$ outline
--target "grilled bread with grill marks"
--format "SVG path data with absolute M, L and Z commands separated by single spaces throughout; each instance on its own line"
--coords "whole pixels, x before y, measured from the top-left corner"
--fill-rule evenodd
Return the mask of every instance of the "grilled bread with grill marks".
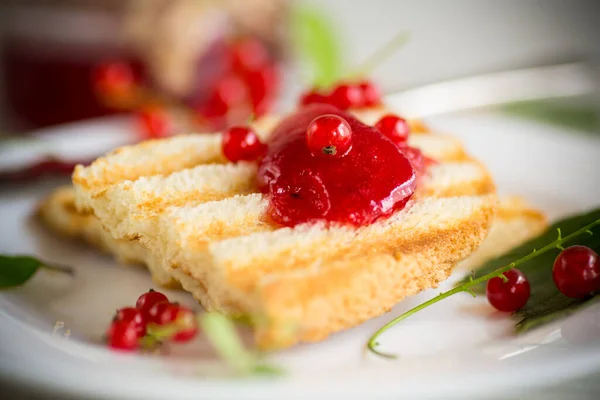
M 471 254 L 484 240 L 491 226 L 497 203 L 493 181 L 484 166 L 468 156 L 459 142 L 451 137 L 414 129 L 409 143 L 439 162 L 428 170 L 406 208 L 368 226 L 356 228 L 305 223 L 288 229 L 273 225 L 264 216 L 268 201 L 255 187 L 255 165 L 247 163 L 226 163 L 220 149 L 220 135 L 184 135 L 121 148 L 97 160 L 88 167 L 78 166 L 73 175 L 78 212 L 92 212 L 114 239 L 140 242 L 154 260 L 208 309 L 254 316 L 256 341 L 262 348 L 281 348 L 303 341 L 319 341 L 332 333 L 355 325 L 385 312 L 405 297 L 437 285 L 447 278 L 456 264 Z M 258 129 L 260 136 L 268 136 L 268 129 Z

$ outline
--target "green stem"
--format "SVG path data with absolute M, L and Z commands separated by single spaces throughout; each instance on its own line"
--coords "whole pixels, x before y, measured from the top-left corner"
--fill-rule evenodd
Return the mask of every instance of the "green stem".
M 65 273 L 70 275 L 74 275 L 74 271 L 71 267 L 59 266 L 55 265 L 41 264 L 40 267 L 51 271 Z
M 396 355 L 387 353 L 380 352 L 375 348 L 378 344 L 377 339 L 386 331 L 393 326 L 414 314 L 430 306 L 455 294 L 462 292 L 467 292 L 474 286 L 487 281 L 493 278 L 503 276 L 503 274 L 511 269 L 523 264 L 540 255 L 554 249 L 559 248 L 565 243 L 584 233 L 592 234 L 591 228 L 600 225 L 600 220 L 597 220 L 567 236 L 563 237 L 559 231 L 558 239 L 518 260 L 497 269 L 476 279 L 470 280 L 446 292 L 441 293 L 435 297 L 411 309 L 390 321 L 375 332 L 367 342 L 367 349 L 380 356 L 388 358 L 396 358 Z
M 400 32 L 383 47 L 377 50 L 360 66 L 349 76 L 354 77 L 361 77 L 365 76 L 374 70 L 376 66 L 381 64 L 384 60 L 393 54 L 395 50 L 405 44 L 408 40 L 410 36 L 407 32 Z

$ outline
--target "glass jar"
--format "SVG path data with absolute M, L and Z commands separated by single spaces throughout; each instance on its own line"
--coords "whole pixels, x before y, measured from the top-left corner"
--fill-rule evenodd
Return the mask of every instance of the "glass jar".
M 8 127 L 14 130 L 35 128 L 104 115 L 112 112 L 97 100 L 91 85 L 91 72 L 95 65 L 107 59 L 117 58 L 134 61 L 134 56 L 119 44 L 119 16 L 121 8 L 118 1 L 60 1 L 48 2 L 27 0 L 18 2 L 7 10 L 3 37 L 2 60 L 5 111 Z

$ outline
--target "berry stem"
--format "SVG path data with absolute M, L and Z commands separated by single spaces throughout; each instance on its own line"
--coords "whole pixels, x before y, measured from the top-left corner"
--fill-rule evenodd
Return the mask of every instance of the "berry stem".
M 395 50 L 407 43 L 410 37 L 409 32 L 400 32 L 384 46 L 378 49 L 365 60 L 350 76 L 355 77 L 363 77 L 369 74 L 379 65 L 395 52 Z
M 162 326 L 154 323 L 149 323 L 147 326 L 147 335 L 148 335 L 157 340 L 160 341 L 168 340 L 169 339 L 180 331 L 183 327 L 176 322 Z
M 476 279 L 472 279 L 448 291 L 441 293 L 435 297 L 409 310 L 397 317 L 393 319 L 376 331 L 370 338 L 367 343 L 367 349 L 377 355 L 387 358 L 393 359 L 397 357 L 393 354 L 380 352 L 375 348 L 380 344 L 376 341 L 383 333 L 393 326 L 414 314 L 430 306 L 455 294 L 462 292 L 466 292 L 470 293 L 470 288 L 476 285 L 487 281 L 492 278 L 499 277 L 509 270 L 527 262 L 534 258 L 551 250 L 561 247 L 564 243 L 573 239 L 585 233 L 592 234 L 591 228 L 600 225 L 600 219 L 599 219 L 564 237 L 563 237 L 559 230 L 558 238 L 554 241 L 522 258 L 497 269 Z
M 64 266 L 53 265 L 45 264 L 41 264 L 40 267 L 51 271 L 63 273 L 73 276 L 74 272 L 73 268 Z

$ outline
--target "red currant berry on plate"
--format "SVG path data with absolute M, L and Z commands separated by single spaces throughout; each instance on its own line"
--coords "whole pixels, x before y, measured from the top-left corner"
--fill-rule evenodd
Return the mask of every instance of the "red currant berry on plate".
M 341 157 L 347 154 L 351 147 L 352 141 L 352 129 L 346 120 L 336 115 L 331 114 L 327 114 L 315 118 L 308 126 L 306 136 L 307 145 L 312 154 L 316 156 L 337 157 Z
M 227 121 L 226 119 L 229 108 L 217 95 L 215 92 L 206 100 L 198 103 L 193 107 L 198 117 L 198 124 L 202 126 L 203 128 L 215 131 L 224 129 Z
M 311 90 L 306 92 L 301 95 L 300 100 L 300 105 L 304 106 L 306 105 L 318 103 L 328 103 L 328 97 L 320 93 L 315 90 Z
M 161 315 L 164 311 L 166 309 L 172 304 L 167 301 L 162 301 L 154 304 L 153 305 L 147 312 L 147 317 L 146 315 L 147 321 L 148 323 L 152 323 L 159 324 L 160 322 Z
M 184 342 L 189 340 L 196 336 L 198 329 L 194 314 L 191 310 L 186 307 L 170 303 L 171 304 L 160 305 L 157 309 L 158 312 L 155 317 L 153 322 L 163 326 L 172 324 L 177 327 L 177 332 L 170 339 L 177 342 Z
M 261 157 L 265 151 L 265 147 L 260 141 L 254 131 L 247 127 L 240 126 L 230 128 L 223 133 L 222 150 L 226 158 L 232 162 L 243 161 L 252 161 Z
M 118 310 L 115 316 L 114 321 L 125 321 L 130 323 L 134 326 L 139 337 L 145 336 L 146 330 L 146 320 L 144 315 L 139 309 L 131 307 L 125 307 Z
M 198 331 L 198 325 L 194 313 L 189 309 L 183 306 L 179 306 L 179 310 L 176 317 L 176 323 L 180 328 L 176 334 L 172 338 L 173 341 L 178 342 L 184 342 L 188 341 L 192 339 L 197 335 Z
M 159 325 L 165 325 L 171 322 L 175 319 L 177 311 L 179 310 L 179 305 L 172 303 L 157 303 L 152 309 L 152 322 Z
M 143 108 L 138 114 L 140 129 L 140 134 L 143 139 L 150 139 L 163 138 L 169 136 L 172 132 L 173 128 L 171 119 L 168 113 L 163 108 L 156 106 Z
M 584 246 L 576 245 L 567 248 L 561 252 L 555 260 L 552 272 L 554 282 L 560 292 L 569 297 L 574 298 L 581 298 L 595 291 L 600 290 L 600 262 L 597 254 L 591 248 Z
M 499 311 L 508 312 L 513 312 L 518 310 L 524 306 L 530 297 L 530 285 L 525 275 L 520 271 L 516 269 L 512 269 L 504 273 L 506 281 L 499 277 L 492 278 L 487 282 L 486 291 L 487 297 L 490 304 Z
M 106 334 L 107 339 L 107 343 L 112 349 L 125 350 L 129 351 L 134 350 L 138 347 L 138 334 L 134 325 L 127 321 L 115 321 L 110 326 Z
M 362 93 L 363 105 L 365 107 L 369 107 L 376 106 L 381 104 L 381 93 L 379 89 L 373 82 L 369 81 L 364 81 L 358 85 Z
M 362 92 L 359 86 L 355 85 L 342 84 L 334 88 L 334 89 L 328 97 L 328 103 L 332 104 L 339 108 L 343 110 L 353 107 L 363 107 L 363 101 Z
M 260 68 L 266 64 L 269 60 L 269 55 L 265 46 L 261 41 L 254 38 L 245 38 L 234 43 L 231 47 L 231 60 L 233 69 L 240 72 L 252 71 Z
M 398 116 L 391 114 L 389 114 L 384 116 L 375 124 L 375 128 L 398 145 L 406 143 L 408 139 L 410 131 L 410 128 L 406 120 Z
M 117 95 L 125 93 L 132 89 L 136 81 L 134 72 L 131 66 L 125 62 L 116 61 L 114 62 L 107 62 L 97 66 L 93 72 L 93 83 L 95 90 L 104 95 Z
M 239 76 L 233 75 L 228 75 L 221 79 L 216 85 L 215 92 L 216 99 L 212 100 L 227 105 L 228 108 L 239 106 L 248 101 L 249 97 L 248 89 L 246 84 Z
M 155 304 L 163 302 L 168 302 L 167 296 L 159 292 L 150 289 L 149 291 L 139 296 L 136 302 L 136 308 L 142 311 L 146 315 L 148 315 L 148 312 Z
M 256 70 L 246 73 L 244 77 L 247 84 L 254 115 L 259 116 L 266 114 L 271 108 L 276 97 L 279 81 L 279 71 L 275 65 L 266 65 Z

